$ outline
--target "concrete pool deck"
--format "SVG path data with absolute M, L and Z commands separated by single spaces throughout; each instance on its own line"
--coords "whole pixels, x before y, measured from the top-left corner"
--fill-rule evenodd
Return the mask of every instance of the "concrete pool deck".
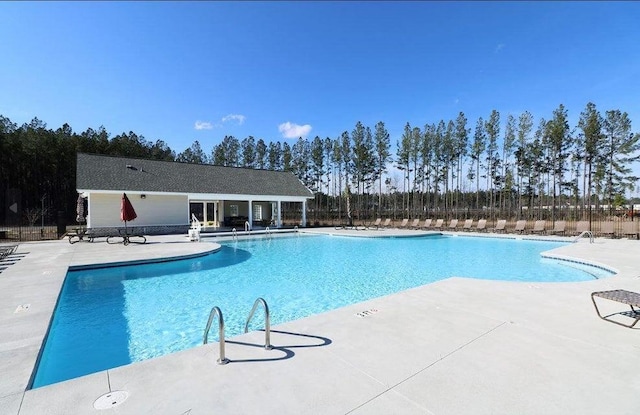
M 145 245 L 114 245 L 57 241 L 19 244 L 19 259 L 0 274 L 0 414 L 227 414 L 262 413 L 295 414 L 567 414 L 637 413 L 640 409 L 640 329 L 628 329 L 599 319 L 591 303 L 590 292 L 620 288 L 640 292 L 640 242 L 632 240 L 587 239 L 552 250 L 553 256 L 594 263 L 618 270 L 616 277 L 577 283 L 523 283 L 453 278 L 272 327 L 272 351 L 262 349 L 264 332 L 257 331 L 228 339 L 226 353 L 231 363 L 218 366 L 218 342 L 25 392 L 68 266 L 202 254 L 217 247 L 215 236 L 190 244 L 184 236 L 155 236 Z M 304 232 L 368 236 L 407 236 L 426 232 L 402 230 L 352 231 L 329 228 Z M 121 390 L 129 396 L 122 404 L 106 410 L 94 410 L 94 401 L 102 395 Z M 624 311 L 624 305 L 602 300 L 602 312 Z M 487 234 L 491 237 L 522 237 Z

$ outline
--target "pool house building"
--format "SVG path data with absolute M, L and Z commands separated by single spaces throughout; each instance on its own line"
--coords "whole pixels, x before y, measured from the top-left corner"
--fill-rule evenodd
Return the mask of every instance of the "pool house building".
M 298 204 L 301 214 L 298 225 L 306 226 L 306 203 L 314 195 L 292 172 L 286 172 L 130 158 L 77 153 L 77 192 L 87 199 L 87 228 L 121 227 L 120 206 L 122 194 L 126 193 L 138 214 L 131 226 L 144 227 L 146 233 L 167 233 L 186 232 L 193 216 L 200 222 L 204 229 L 234 228 L 243 229 L 248 222 L 249 227 L 260 226 L 283 227 L 282 204 Z

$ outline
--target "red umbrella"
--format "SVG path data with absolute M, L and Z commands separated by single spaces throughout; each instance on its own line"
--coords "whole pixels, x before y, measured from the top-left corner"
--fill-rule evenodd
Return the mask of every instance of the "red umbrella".
M 125 235 L 126 233 L 126 227 L 127 221 L 131 221 L 136 219 L 137 215 L 130 201 L 124 192 L 121 201 L 121 214 L 120 216 L 121 220 L 125 222 Z

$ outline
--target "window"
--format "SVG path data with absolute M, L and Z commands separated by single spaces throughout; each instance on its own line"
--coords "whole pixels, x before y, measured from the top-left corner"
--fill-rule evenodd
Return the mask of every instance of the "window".
M 235 217 L 239 216 L 239 214 L 238 205 L 237 205 L 231 204 L 233 205 L 229 205 L 230 216 Z
M 204 207 L 202 202 L 190 202 L 189 204 L 190 212 L 189 223 L 191 220 L 191 215 L 195 215 L 198 220 L 202 222 L 204 221 Z
M 262 221 L 263 217 L 262 208 L 263 206 L 259 204 L 257 204 L 253 206 L 253 220 L 256 221 Z

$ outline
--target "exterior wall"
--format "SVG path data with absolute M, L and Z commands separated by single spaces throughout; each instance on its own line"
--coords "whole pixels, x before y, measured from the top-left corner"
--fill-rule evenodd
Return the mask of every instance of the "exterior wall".
M 147 194 L 145 199 L 141 199 L 140 194 L 127 194 L 138 216 L 134 221 L 127 223 L 133 226 L 151 226 L 184 225 L 189 223 L 188 212 L 188 200 L 186 195 L 153 195 Z M 120 207 L 122 194 L 91 193 L 89 197 L 89 209 L 88 226 L 92 228 L 107 227 L 120 227 L 124 224 L 120 219 Z

